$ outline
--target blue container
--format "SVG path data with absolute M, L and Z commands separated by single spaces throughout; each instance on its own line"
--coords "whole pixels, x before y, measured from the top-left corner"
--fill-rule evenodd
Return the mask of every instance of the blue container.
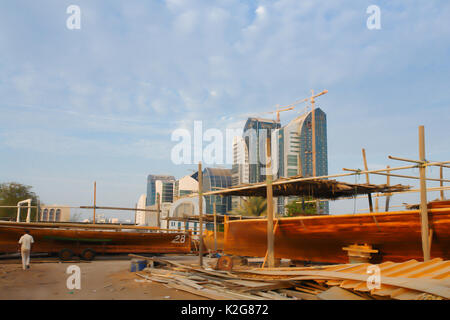
M 147 261 L 145 260 L 133 260 L 135 259 L 131 260 L 130 272 L 135 272 L 140 271 L 146 268 L 147 266 Z

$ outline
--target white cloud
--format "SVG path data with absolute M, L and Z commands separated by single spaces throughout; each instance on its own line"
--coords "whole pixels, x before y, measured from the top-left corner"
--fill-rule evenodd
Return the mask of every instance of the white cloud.
M 256 10 L 255 11 L 255 12 L 259 18 L 264 18 L 264 17 L 266 13 L 266 8 L 263 6 L 258 6 Z
M 182 13 L 175 19 L 174 24 L 175 31 L 182 34 L 188 34 L 194 32 L 196 27 L 198 23 L 199 16 L 198 15 L 195 11 L 190 10 Z
M 308 95 L 310 89 L 330 91 L 319 102 L 328 114 L 330 160 L 330 168 L 340 169 L 340 163 L 347 161 L 353 149 L 359 157 L 360 145 L 366 143 L 368 150 L 377 148 L 376 142 L 367 141 L 368 136 L 376 136 L 379 141 L 400 140 L 399 152 L 416 147 L 403 143 L 411 136 L 416 137 L 415 127 L 418 121 L 428 119 L 430 128 L 444 132 L 448 121 L 448 81 L 449 65 L 450 5 L 447 1 L 426 2 L 413 0 L 400 4 L 382 4 L 382 30 L 370 32 L 365 26 L 366 14 L 365 5 L 348 0 L 319 3 L 315 0 L 285 0 L 253 2 L 230 0 L 225 1 L 171 0 L 141 4 L 123 2 L 106 6 L 100 2 L 87 2 L 82 5 L 84 20 L 79 34 L 58 28 L 61 19 L 58 6 L 41 4 L 29 5 L 27 11 L 19 10 L 13 1 L 0 4 L 0 48 L 2 65 L 0 93 L 2 99 L 0 123 L 1 144 L 16 145 L 47 147 L 55 152 L 80 153 L 85 148 L 98 149 L 116 155 L 124 155 L 118 148 L 140 157 L 150 156 L 151 152 L 138 155 L 130 148 L 150 150 L 154 147 L 163 157 L 168 150 L 152 144 L 169 137 L 174 126 L 192 129 L 193 120 L 203 120 L 208 128 L 239 127 L 248 115 L 270 111 L 274 105 L 288 103 Z M 439 145 L 439 156 L 445 157 L 445 139 L 435 138 L 434 145 Z M 434 107 L 428 114 L 412 112 L 425 105 Z M 16 118 L 21 118 L 22 127 L 11 124 Z M 366 137 L 352 133 L 364 129 Z M 167 164 L 165 171 L 179 170 Z M 382 163 L 384 159 L 374 158 L 372 163 Z M 242 121 L 234 126 L 227 121 Z M 34 109 L 20 105 L 40 106 Z M 147 137 L 153 135 L 155 140 L 147 141 Z M 289 119 L 286 112 L 281 119 Z M 19 162 L 15 170 L 21 171 Z

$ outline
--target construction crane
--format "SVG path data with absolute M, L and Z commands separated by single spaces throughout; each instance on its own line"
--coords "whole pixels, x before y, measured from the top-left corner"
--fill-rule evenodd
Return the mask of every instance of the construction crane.
M 288 111 L 294 109 L 296 105 L 305 102 L 309 100 L 311 102 L 311 106 L 314 111 L 315 102 L 315 98 L 316 98 L 327 93 L 328 91 L 329 90 L 325 90 L 315 95 L 313 90 L 311 90 L 312 92 L 312 96 L 301 100 L 298 100 L 288 105 L 281 107 L 281 109 L 279 105 L 276 106 L 277 110 L 276 111 L 266 112 L 269 113 L 276 113 L 277 118 L 277 122 L 280 122 L 280 112 Z
M 277 109 L 276 111 L 268 112 L 266 113 L 276 113 L 277 122 L 280 122 L 280 112 L 288 111 L 294 109 L 295 107 L 296 106 L 292 106 L 287 108 L 279 109 L 279 105 L 277 105 Z

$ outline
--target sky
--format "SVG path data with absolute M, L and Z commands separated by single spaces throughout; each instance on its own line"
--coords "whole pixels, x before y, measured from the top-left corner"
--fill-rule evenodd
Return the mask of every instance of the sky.
M 171 150 L 176 144 L 170 137 L 179 128 L 193 132 L 194 121 L 202 121 L 203 129 L 242 128 L 247 116 L 274 117 L 269 111 L 308 96 L 313 88 L 316 93 L 326 89 L 329 93 L 317 99 L 317 106 L 326 111 L 328 130 L 328 170 L 330 174 L 342 172 L 342 168 L 363 168 L 361 150 L 365 147 L 370 169 L 399 166 L 405 163 L 387 159 L 388 155 L 418 159 L 418 125 L 425 125 L 427 160 L 450 160 L 449 136 L 450 102 L 450 3 L 446 1 L 391 0 L 331 1 L 298 0 L 254 1 L 221 0 L 215 1 L 183 0 L 116 1 L 112 0 L 30 1 L 0 1 L 0 182 L 14 181 L 30 185 L 44 203 L 77 206 L 93 204 L 93 182 L 97 182 L 97 205 L 133 207 L 141 194 L 146 192 L 147 174 L 169 174 L 179 178 L 192 172 L 197 165 L 175 164 L 171 159 Z M 354 213 L 367 207 L 367 201 L 346 200 L 331 203 L 332 213 Z M 380 7 L 381 29 L 367 29 L 367 9 L 371 4 Z M 80 29 L 67 29 L 67 9 L 72 4 L 80 7 Z M 419 202 L 419 193 L 393 197 L 392 205 Z M 281 113 L 282 124 L 287 124 L 306 106 L 301 105 L 293 111 Z M 417 181 L 392 178 L 391 182 L 418 186 Z M 342 181 L 364 182 L 364 177 L 350 177 Z M 438 167 L 427 170 L 429 176 L 438 177 Z M 371 176 L 371 182 L 384 183 L 386 178 Z M 418 169 L 402 172 L 418 176 Z M 438 193 L 429 193 L 429 198 L 438 198 Z

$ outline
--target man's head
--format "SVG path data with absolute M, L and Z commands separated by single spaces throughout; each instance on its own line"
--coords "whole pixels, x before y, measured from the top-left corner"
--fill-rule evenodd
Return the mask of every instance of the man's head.
M 26 235 L 27 234 L 30 234 L 29 230 L 25 230 Z

